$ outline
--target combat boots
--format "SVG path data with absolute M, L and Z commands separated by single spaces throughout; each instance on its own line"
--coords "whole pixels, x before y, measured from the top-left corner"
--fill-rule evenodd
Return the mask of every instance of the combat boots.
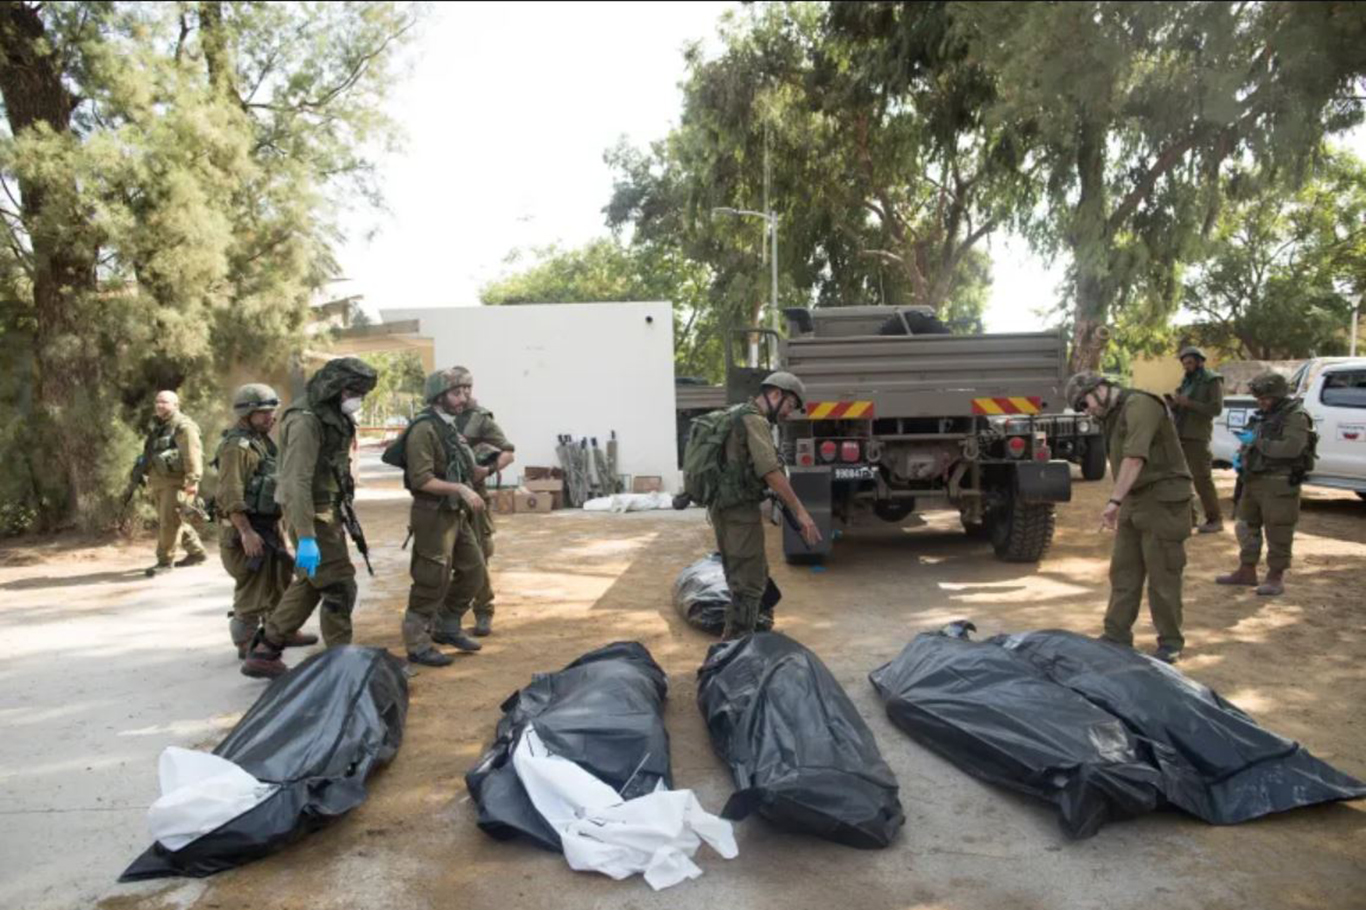
M 201 564 L 207 562 L 207 556 L 205 552 L 190 553 L 173 565 L 178 568 L 188 567 Z
M 483 637 L 491 635 L 491 628 L 492 616 L 489 614 L 481 614 L 476 617 L 476 622 L 472 631 L 474 636 Z
M 482 650 L 482 645 L 465 635 L 464 631 L 457 626 L 453 631 L 447 630 L 433 630 L 430 637 L 434 642 L 452 646 L 467 652 L 476 652 Z
M 241 667 L 241 673 L 247 677 L 273 679 L 286 673 L 288 668 L 281 659 L 282 649 L 270 643 L 262 630 L 258 630 L 251 646 L 250 650 Z
M 1216 577 L 1216 583 L 1221 585 L 1258 586 L 1257 569 L 1256 564 L 1241 564 L 1236 572 Z
M 441 667 L 450 666 L 455 659 L 434 647 L 429 647 L 421 653 L 408 652 L 407 656 L 408 662 L 434 667 Z
M 1268 570 L 1267 576 L 1262 584 L 1258 585 L 1255 591 L 1256 594 L 1266 596 L 1274 596 L 1284 593 L 1284 570 Z
M 238 618 L 233 614 L 229 614 L 230 620 L 230 637 L 237 650 L 238 660 L 244 660 L 254 640 L 259 625 L 252 624 Z
M 1217 519 L 1207 520 L 1204 524 L 1197 525 L 1196 530 L 1198 534 L 1206 534 L 1219 533 L 1224 530 L 1223 522 Z
M 144 573 L 148 577 L 153 577 L 160 574 L 164 574 L 170 572 L 174 567 L 173 563 L 166 561 L 159 561 L 152 566 L 147 568 Z

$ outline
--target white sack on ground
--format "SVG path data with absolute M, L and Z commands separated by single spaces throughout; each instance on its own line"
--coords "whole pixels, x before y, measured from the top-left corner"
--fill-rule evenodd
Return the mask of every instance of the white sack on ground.
M 660 890 L 703 874 L 691 858 L 704 841 L 727 860 L 738 854 L 731 824 L 704 811 L 691 790 L 662 790 L 624 802 L 616 791 L 573 762 L 551 754 L 530 725 L 515 750 L 512 763 L 533 805 L 560 836 L 566 861 L 576 871 L 596 871 L 619 880 L 641 872 L 653 889 Z
M 651 493 L 626 493 L 592 499 L 584 503 L 582 507 L 585 511 L 607 511 L 620 513 L 627 512 L 671 509 L 673 505 L 673 496 L 663 492 Z
M 176 851 L 253 808 L 275 792 L 277 785 L 263 783 L 232 762 L 213 754 L 176 747 L 166 747 L 159 759 L 159 781 L 162 796 L 148 809 L 148 825 L 153 838 L 169 850 Z

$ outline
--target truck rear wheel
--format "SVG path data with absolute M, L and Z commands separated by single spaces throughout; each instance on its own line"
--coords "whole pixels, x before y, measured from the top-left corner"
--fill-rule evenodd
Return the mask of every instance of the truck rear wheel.
M 1038 503 L 1028 504 L 1012 499 L 1006 507 L 992 514 L 989 520 L 990 538 L 997 557 L 1008 562 L 1038 562 L 1051 544 L 1055 523 L 1055 508 L 1053 503 Z
M 1103 437 L 1097 436 L 1086 440 L 1080 463 L 1082 478 L 1087 481 L 1097 481 L 1104 478 L 1107 466 L 1106 453 Z

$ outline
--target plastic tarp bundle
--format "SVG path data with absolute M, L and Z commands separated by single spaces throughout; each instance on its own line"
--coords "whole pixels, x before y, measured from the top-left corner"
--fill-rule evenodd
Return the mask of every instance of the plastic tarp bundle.
M 720 554 L 714 553 L 684 568 L 676 578 L 673 589 L 673 602 L 678 613 L 692 626 L 706 632 L 719 635 L 724 630 L 725 612 L 731 598 Z M 761 600 L 761 611 L 756 627 L 759 632 L 770 631 L 774 624 L 774 610 L 781 598 L 781 592 L 770 577 Z
M 712 646 L 698 674 L 698 703 L 708 727 L 714 751 L 729 765 L 737 790 L 721 813 L 724 818 L 740 819 L 755 811 L 779 826 L 861 848 L 887 847 L 904 822 L 896 779 L 882 757 L 871 732 L 838 682 L 814 653 L 781 633 L 761 633 Z
M 621 493 L 590 499 L 583 503 L 582 508 L 586 511 L 602 511 L 618 513 L 673 509 L 673 498 L 670 494 L 662 492 L 651 493 Z
M 161 831 L 188 837 L 217 811 L 226 798 L 250 807 L 174 850 L 157 841 L 122 874 L 121 882 L 180 875 L 202 877 L 258 859 L 319 828 L 365 801 L 368 775 L 395 756 L 402 739 L 408 701 L 404 663 L 382 649 L 348 646 L 330 649 L 308 659 L 272 683 L 213 753 L 272 791 L 254 804 L 240 789 L 246 782 L 220 764 L 173 760 L 173 769 L 163 763 L 163 783 L 172 783 L 151 818 Z M 190 811 L 163 811 L 177 803 Z M 199 793 L 187 793 L 184 788 L 200 788 Z
M 1090 837 L 1106 822 L 1174 805 L 1212 824 L 1232 824 L 1297 807 L 1366 796 L 1366 785 L 1326 765 L 1298 744 L 1264 729 L 1239 709 L 1174 668 L 1125 647 L 1063 631 L 1043 631 L 996 637 L 979 643 L 967 639 L 971 623 L 955 623 L 941 632 L 918 635 L 895 660 L 870 674 L 893 722 L 919 741 L 977 777 L 1048 800 L 1057 806 L 1064 831 L 1072 837 Z
M 493 743 L 466 777 L 467 788 L 479 807 L 478 827 L 497 839 L 525 836 L 548 851 L 563 852 L 560 837 L 533 805 L 513 764 L 513 754 L 525 730 L 533 721 L 540 740 L 553 754 L 573 762 L 627 800 L 654 792 L 660 786 L 672 788 L 668 735 L 662 718 L 667 686 L 666 676 L 645 647 L 635 642 L 617 642 L 584 655 L 559 672 L 535 675 L 530 684 L 505 700 Z

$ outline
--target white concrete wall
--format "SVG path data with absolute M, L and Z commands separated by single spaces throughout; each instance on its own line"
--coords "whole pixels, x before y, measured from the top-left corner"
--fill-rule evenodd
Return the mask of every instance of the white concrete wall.
M 645 302 L 390 309 L 381 312 L 385 321 L 419 319 L 422 335 L 433 339 L 437 368 L 463 364 L 473 372 L 475 398 L 492 412 L 517 449 L 516 475 L 527 465 L 558 465 L 555 448 L 557 434 L 597 437 L 604 450 L 611 430 L 617 431 L 620 474 L 663 476 L 666 488 L 675 490 L 678 477 L 674 401 L 672 316 L 669 302 Z

